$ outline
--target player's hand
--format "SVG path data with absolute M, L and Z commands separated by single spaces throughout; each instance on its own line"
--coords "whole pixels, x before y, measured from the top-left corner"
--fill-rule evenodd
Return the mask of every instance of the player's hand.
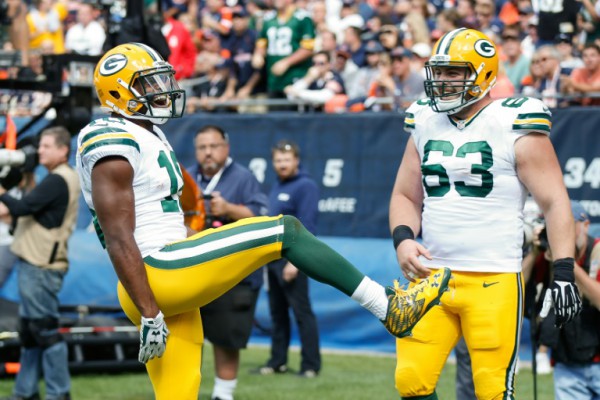
M 146 318 L 142 316 L 141 320 L 140 335 L 140 348 L 138 358 L 140 362 L 145 364 L 154 357 L 161 357 L 165 351 L 167 338 L 169 334 L 164 318 L 163 312 L 159 311 L 158 315 L 153 318 Z
M 432 259 L 428 250 L 417 241 L 408 239 L 401 242 L 397 249 L 397 257 L 402 271 L 405 278 L 413 283 L 417 279 L 422 279 L 428 277 L 430 274 L 430 269 L 424 266 L 419 260 L 419 256 L 423 256 L 428 259 Z
M 555 313 L 556 320 L 555 324 L 557 328 L 561 328 L 567 323 L 573 320 L 582 311 L 582 302 L 575 282 L 574 273 L 574 262 L 573 258 L 564 258 L 555 261 L 553 266 L 554 270 L 554 279 L 550 286 L 546 292 L 540 316 L 543 318 L 547 316 L 552 305 Z

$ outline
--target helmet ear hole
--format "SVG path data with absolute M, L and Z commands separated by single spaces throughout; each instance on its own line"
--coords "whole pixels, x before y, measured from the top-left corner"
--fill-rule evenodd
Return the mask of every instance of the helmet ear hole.
M 121 96 L 119 92 L 117 91 L 109 91 L 109 94 L 116 99 L 120 99 Z
M 492 74 L 492 71 L 489 71 L 487 72 L 485 77 L 486 81 L 489 80 Z

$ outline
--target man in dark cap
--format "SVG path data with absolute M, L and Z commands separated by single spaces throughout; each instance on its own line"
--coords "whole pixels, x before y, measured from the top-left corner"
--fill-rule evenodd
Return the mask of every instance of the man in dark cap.
M 395 105 L 402 107 L 408 106 L 411 102 L 424 96 L 424 79 L 422 75 L 415 71 L 411 70 L 411 61 L 413 57 L 413 53 L 408 49 L 401 47 L 397 47 L 390 53 L 392 64 L 392 69 L 391 73 L 395 86 L 394 93 Z
M 251 61 L 255 49 L 255 45 L 257 38 L 257 33 L 254 29 L 249 29 L 249 12 L 243 7 L 239 5 L 232 8 L 232 33 L 222 41 L 222 47 L 230 51 L 231 57 L 231 68 L 226 94 L 239 100 L 247 99 L 251 95 L 256 93 L 257 86 L 261 78 L 260 71 L 253 68 Z
M 560 66 L 561 68 L 561 74 L 569 75 L 573 70 L 579 68 L 584 67 L 584 64 L 581 58 L 574 56 L 573 51 L 574 50 L 573 43 L 573 38 L 571 34 L 565 33 L 561 33 L 556 36 L 555 41 L 555 47 L 559 52 L 561 56 Z
M 361 67 L 357 73 L 356 78 L 351 82 L 346 82 L 347 87 L 346 88 L 349 99 L 355 99 L 367 96 L 369 89 L 379 73 L 378 65 L 380 60 L 380 56 L 384 51 L 383 46 L 378 41 L 372 40 L 365 44 L 366 65 Z

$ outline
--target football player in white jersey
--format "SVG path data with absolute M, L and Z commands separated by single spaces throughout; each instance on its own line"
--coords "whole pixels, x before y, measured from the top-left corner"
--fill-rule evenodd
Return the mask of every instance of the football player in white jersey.
M 523 205 L 529 190 L 544 213 L 554 257 L 553 301 L 558 325 L 566 324 L 581 310 L 581 302 L 574 281 L 574 223 L 559 164 L 549 138 L 551 113 L 541 101 L 531 98 L 490 99 L 489 92 L 495 82 L 498 69 L 498 55 L 495 45 L 480 31 L 461 28 L 445 34 L 436 44 L 426 65 L 426 99 L 415 102 L 406 110 L 405 129 L 411 133 L 397 176 L 391 197 L 390 224 L 401 270 L 407 279 L 423 278 L 443 267 L 451 268 L 453 276 L 448 291 L 441 297 L 441 307 L 436 307 L 421 320 L 409 336 L 397 340 L 396 386 L 402 398 L 437 399 L 436 384 L 447 357 L 463 334 L 471 356 L 477 399 L 514 399 L 514 382 L 523 307 L 523 281 L 521 275 L 523 228 Z M 422 244 L 414 240 L 419 231 L 422 235 Z
M 157 126 L 172 118 L 182 117 L 186 96 L 174 79 L 174 69 L 150 47 L 137 43 L 127 43 L 116 47 L 105 54 L 95 69 L 94 83 L 101 105 L 112 115 L 92 121 L 79 134 L 76 161 L 85 200 L 92 213 L 98 236 L 108 252 L 119 279 L 118 293 L 121 306 L 132 322 L 140 327 L 140 345 L 139 360 L 146 365 L 157 399 L 197 400 L 200 383 L 201 348 L 203 339 L 201 320 L 198 309 L 224 293 L 249 274 L 268 262 L 284 257 L 310 277 L 331 285 L 352 298 L 379 318 L 394 336 L 408 335 L 416 323 L 437 302 L 446 289 L 450 276 L 449 269 L 441 270 L 408 291 L 384 287 L 365 276 L 341 256 L 311 235 L 296 218 L 287 216 L 249 218 L 215 229 L 209 229 L 196 234 L 185 229 L 179 198 L 183 185 L 182 172 L 175 155 L 164 134 Z

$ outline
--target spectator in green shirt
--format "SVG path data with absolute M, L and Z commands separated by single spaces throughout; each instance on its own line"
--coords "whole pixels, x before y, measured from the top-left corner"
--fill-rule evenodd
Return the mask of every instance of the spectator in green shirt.
M 268 94 L 270 98 L 285 98 L 284 88 L 304 76 L 311 66 L 311 57 L 313 53 L 315 34 L 314 23 L 306 11 L 296 8 L 293 0 L 274 0 L 275 10 L 266 14 L 253 57 L 252 64 L 254 68 L 259 69 L 266 65 L 267 85 Z

